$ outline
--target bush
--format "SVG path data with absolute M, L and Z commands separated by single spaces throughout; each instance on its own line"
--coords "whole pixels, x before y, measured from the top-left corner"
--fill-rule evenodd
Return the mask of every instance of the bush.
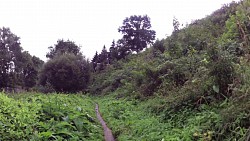
M 61 92 L 72 93 L 86 90 L 89 81 L 90 75 L 90 69 L 88 61 L 85 60 L 82 56 L 78 55 L 77 56 L 72 54 L 63 54 L 65 55 L 57 56 L 50 60 L 44 65 L 40 74 L 40 85 L 45 86 L 52 86 L 53 89 L 57 92 Z
M 220 59 L 211 65 L 210 75 L 213 76 L 214 80 L 214 85 L 219 88 L 219 92 L 217 93 L 221 93 L 226 96 L 227 95 L 229 95 L 231 93 L 228 88 L 229 84 L 232 84 L 235 76 L 235 72 L 233 64 L 231 59 L 224 58 L 220 58 Z

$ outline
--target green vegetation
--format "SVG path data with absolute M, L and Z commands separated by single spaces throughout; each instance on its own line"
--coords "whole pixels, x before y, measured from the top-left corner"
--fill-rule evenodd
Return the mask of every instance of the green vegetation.
M 147 15 L 143 16 L 139 16 L 133 15 L 135 16 L 131 16 L 123 21 L 123 26 L 119 27 L 118 31 L 122 33 L 123 34 L 123 38 L 117 42 L 120 42 L 123 46 L 123 48 L 128 48 L 127 51 L 134 51 L 139 52 L 146 48 L 148 44 L 152 44 L 155 39 L 155 34 L 156 34 L 154 30 L 150 30 L 151 26 L 150 19 Z
M 50 52 L 45 56 L 50 59 L 45 63 L 40 71 L 39 79 L 40 91 L 44 93 L 52 92 L 57 91 L 55 92 L 73 93 L 86 90 L 90 77 L 90 68 L 89 61 L 85 59 L 85 57 L 81 55 L 80 49 L 81 48 L 74 44 L 76 43 L 70 41 L 58 40 L 56 45 L 54 46 L 56 47 L 50 47 L 49 46 Z
M 132 16 L 123 20 L 123 25 L 117 30 L 123 34 L 123 38 L 113 43 L 109 49 L 104 46 L 100 54 L 96 53 L 91 62 L 83 57 L 77 45 L 70 41 L 59 40 L 54 47 L 49 47 L 50 51 L 46 56 L 50 59 L 40 69 L 41 62 L 36 58 L 31 58 L 26 51 L 27 60 L 25 64 L 30 67 L 26 70 L 23 65 L 18 66 L 21 60 L 8 60 L 8 57 L 0 56 L 5 64 L 1 68 L 0 75 L 2 82 L 0 88 L 8 87 L 14 84 L 19 86 L 32 87 L 38 82 L 35 90 L 46 92 L 70 93 L 83 92 L 79 95 L 69 94 L 53 94 L 45 95 L 41 94 L 7 95 L 1 94 L 0 123 L 0 140 L 103 140 L 102 130 L 95 118 L 94 107 L 94 101 L 99 103 L 101 112 L 105 120 L 119 141 L 136 140 L 150 141 L 159 140 L 189 140 L 200 141 L 223 140 L 227 141 L 236 140 L 244 141 L 250 139 L 250 95 L 249 91 L 250 79 L 249 49 L 250 45 L 250 14 L 249 10 L 250 4 L 249 0 L 244 0 L 237 3 L 233 2 L 224 6 L 210 15 L 202 19 L 194 21 L 190 24 L 180 29 L 180 23 L 175 17 L 173 21 L 173 30 L 172 35 L 154 42 L 155 32 L 151 28 L 149 16 Z M 5 48 L 0 51 L 8 55 L 12 53 L 18 58 L 18 54 L 25 54 L 19 46 L 14 52 L 6 43 Z M 18 43 L 18 38 L 3 27 L 2 32 L 8 31 L 9 37 L 7 37 L 13 44 Z M 15 84 L 13 80 L 22 80 Z M 10 67 L 13 62 L 16 67 Z M 151 47 L 145 48 L 152 43 Z M 38 80 L 38 69 L 40 71 Z
M 96 51 L 96 53 L 92 60 L 93 68 L 93 70 L 98 72 L 105 69 L 107 65 L 116 63 L 118 60 L 125 59 L 128 55 L 133 53 L 134 52 L 140 53 L 138 52 L 140 52 L 148 46 L 146 45 L 151 45 L 155 39 L 155 34 L 156 34 L 154 30 L 151 30 L 151 24 L 150 19 L 147 15 L 141 16 L 133 15 L 135 16 L 131 16 L 124 19 L 123 24 L 120 28 L 119 26 L 118 32 L 121 32 L 123 35 L 122 39 L 120 39 L 115 43 L 114 39 L 108 53 L 105 46 L 105 44 L 102 51 L 99 55 Z
M 45 63 L 45 64 L 41 70 L 40 75 L 39 84 L 43 86 L 44 89 L 43 92 L 51 92 L 55 91 L 57 92 L 72 93 L 85 90 L 89 81 L 90 75 L 90 69 L 88 61 L 85 60 L 81 55 L 67 54 L 62 54 L 64 55 L 57 56 Z
M 134 100 L 120 100 L 112 99 L 112 97 L 107 98 L 101 98 L 97 101 L 99 101 L 101 107 L 106 107 L 101 110 L 105 119 L 109 121 L 109 126 L 112 128 L 113 132 L 119 141 L 134 140 L 141 140 L 145 141 L 162 140 L 174 141 L 179 140 L 221 140 L 220 137 L 222 133 L 221 131 L 217 131 L 223 121 L 222 116 L 219 112 L 226 106 L 222 105 L 215 105 L 211 106 L 203 105 L 198 109 L 186 108 L 173 114 L 171 111 L 166 111 L 156 114 L 157 109 L 164 108 L 160 103 L 162 104 L 166 101 L 163 99 L 158 97 L 142 102 Z M 247 130 L 239 127 L 234 131 L 234 135 L 224 138 L 224 140 L 244 140 L 244 136 Z
M 1 79 L 0 85 L 0 89 L 6 88 L 16 88 L 21 87 L 26 89 L 27 90 L 35 86 L 36 85 L 36 81 L 38 77 L 38 72 L 44 62 L 38 58 L 34 56 L 31 56 L 27 51 L 23 51 L 23 50 L 20 44 L 20 38 L 11 32 L 9 28 L 0 28 L 0 81 Z
M 216 11 L 211 15 L 195 21 L 180 30 L 178 19 L 173 19 L 173 25 L 174 29 L 172 35 L 163 40 L 157 40 L 153 46 L 142 53 L 130 54 L 126 58 L 108 66 L 103 71 L 93 73 L 93 81 L 89 91 L 94 95 L 99 95 L 103 96 L 99 100 L 103 109 L 104 117 L 109 123 L 119 140 L 249 140 L 250 112 L 249 108 L 250 96 L 248 91 L 249 81 L 248 73 L 250 69 L 249 66 L 249 12 L 246 11 L 249 6 L 249 1 L 244 1 L 237 3 L 233 2 Z
M 0 101 L 1 105 L 0 112 L 0 140 L 34 140 L 32 141 L 47 140 L 102 140 L 102 130 L 98 122 L 95 117 L 94 104 L 90 99 L 84 96 L 78 95 L 72 95 L 52 94 L 48 95 L 27 93 L 28 94 L 11 95 L 7 96 L 1 93 L 0 96 Z

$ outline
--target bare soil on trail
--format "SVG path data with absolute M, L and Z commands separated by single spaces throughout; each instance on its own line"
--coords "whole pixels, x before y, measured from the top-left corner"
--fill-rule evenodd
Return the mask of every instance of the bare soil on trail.
M 105 141 L 115 141 L 114 137 L 111 130 L 108 128 L 99 111 L 99 107 L 97 103 L 95 108 L 97 117 L 103 128 L 104 133 Z

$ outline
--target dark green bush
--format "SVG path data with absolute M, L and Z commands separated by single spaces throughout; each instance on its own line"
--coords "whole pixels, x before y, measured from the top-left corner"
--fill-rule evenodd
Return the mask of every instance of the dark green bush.
M 44 86 L 48 85 L 53 87 L 52 88 L 57 92 L 61 92 L 72 93 L 86 90 L 90 77 L 90 67 L 88 61 L 83 58 L 83 57 L 79 55 L 77 56 L 73 54 L 62 54 L 64 55 L 57 56 L 47 62 L 43 67 L 40 74 L 40 85 Z
M 226 96 L 231 94 L 231 91 L 227 88 L 230 86 L 228 85 L 233 83 L 233 79 L 235 78 L 235 72 L 234 67 L 232 61 L 232 60 L 224 58 L 220 58 L 220 59 L 212 64 L 211 68 L 210 75 L 213 76 L 214 80 L 214 84 L 219 87 L 219 93 L 221 93 Z

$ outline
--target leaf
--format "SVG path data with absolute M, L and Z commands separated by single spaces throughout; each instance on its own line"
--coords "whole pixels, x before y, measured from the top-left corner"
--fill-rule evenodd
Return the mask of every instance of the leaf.
M 63 131 L 58 131 L 54 134 L 65 138 L 71 137 L 70 138 L 74 137 L 74 135 L 68 131 L 62 130 Z
M 65 129 L 63 128 L 71 129 L 75 130 L 76 128 L 67 122 L 66 121 L 62 121 L 62 122 L 56 124 L 55 126 L 56 128 Z
M 41 132 L 40 135 L 42 137 L 48 138 L 52 136 L 54 134 L 50 131 L 46 131 L 48 132 Z
M 78 131 L 81 131 L 83 126 L 83 122 L 82 121 L 78 119 L 74 119 L 73 121 Z
M 219 87 L 214 85 L 213 86 L 213 90 L 217 93 L 219 93 Z
M 37 126 L 39 129 L 40 130 L 48 130 L 50 126 L 48 125 L 50 124 L 46 124 L 43 122 L 39 122 L 37 125 Z

